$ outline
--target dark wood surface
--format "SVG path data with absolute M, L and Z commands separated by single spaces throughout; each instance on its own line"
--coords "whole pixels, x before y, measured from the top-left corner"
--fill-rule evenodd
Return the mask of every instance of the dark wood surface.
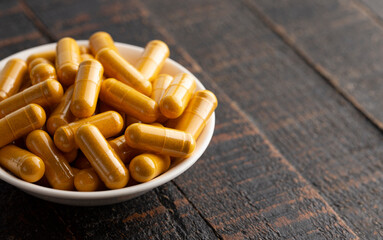
M 50 203 L 30 196 L 4 182 L 0 182 L 0 239 L 234 239 L 383 239 L 383 233 L 383 96 L 383 4 L 376 0 L 331 0 L 315 1 L 293 0 L 274 1 L 264 0 L 201 0 L 187 1 L 165 0 L 58 1 L 28 0 L 24 1 L 0 1 L 0 58 L 5 57 L 20 50 L 57 40 L 65 36 L 86 40 L 94 31 L 105 30 L 117 41 L 143 46 L 152 39 L 160 39 L 169 44 L 172 58 L 185 66 L 195 74 L 205 86 L 217 95 L 219 103 L 216 113 L 216 124 L 214 136 L 206 152 L 192 168 L 174 180 L 135 199 L 123 203 L 100 207 L 74 207 Z

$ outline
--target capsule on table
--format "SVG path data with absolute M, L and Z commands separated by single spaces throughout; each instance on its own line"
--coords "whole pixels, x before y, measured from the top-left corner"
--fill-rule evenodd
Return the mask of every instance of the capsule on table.
M 24 80 L 24 75 L 26 74 L 27 70 L 27 65 L 23 60 L 15 58 L 8 61 L 3 68 L 0 73 L 0 101 L 4 100 L 17 93 Z
M 115 79 L 110 78 L 103 81 L 101 85 L 100 99 L 104 102 L 120 111 L 121 111 L 142 121 L 147 123 L 154 122 L 158 118 L 159 114 L 159 110 L 158 105 L 155 101 L 132 88 L 119 81 Z
M 48 132 L 52 135 L 54 135 L 55 131 L 60 127 L 68 124 L 74 121 L 75 117 L 72 113 L 70 109 L 70 104 L 71 104 L 74 87 L 74 85 L 71 85 L 66 91 L 64 95 L 61 99 L 60 102 L 56 107 L 49 117 L 46 125 Z
M 67 37 L 59 40 L 57 44 L 56 51 L 56 65 L 57 73 L 59 80 L 63 85 L 68 86 L 74 83 L 81 59 L 80 58 L 80 51 L 76 41 L 71 38 Z
M 110 146 L 113 148 L 116 153 L 120 158 L 123 162 L 125 164 L 127 164 L 130 160 L 141 152 L 141 151 L 138 150 L 130 147 L 126 142 L 125 137 L 125 136 L 123 135 L 121 136 L 109 141 Z
M 28 134 L 26 141 L 27 148 L 33 153 L 40 157 L 43 161 L 45 165 L 45 175 L 49 183 L 52 187 L 56 189 L 67 190 L 73 190 L 74 186 L 73 180 L 74 178 L 74 174 L 68 162 L 63 154 L 57 149 L 48 133 L 42 130 L 35 130 Z
M 100 50 L 96 56 L 96 59 L 101 62 L 104 68 L 105 73 L 110 77 L 115 78 L 124 83 L 130 86 L 136 90 L 148 96 L 151 94 L 152 88 L 151 82 L 145 79 L 140 72 L 136 69 L 116 52 L 111 49 L 105 48 Z
M 101 180 L 94 169 L 93 168 L 89 168 L 87 169 L 83 169 L 78 172 L 75 176 L 74 178 L 74 182 L 75 188 L 79 191 L 94 191 L 101 190 L 104 186 Z
M 195 141 L 191 134 L 181 131 L 173 129 L 162 127 L 154 126 L 140 123 L 136 123 L 131 125 L 126 129 L 125 134 L 126 142 L 130 147 L 142 150 L 149 151 L 153 151 L 153 152 L 174 157 L 187 157 L 191 155 L 195 148 Z
M 32 86 L 0 102 L 0 118 L 1 118 L 14 111 L 31 103 L 37 104 L 43 107 L 51 106 L 57 104 L 61 99 L 63 95 L 63 89 L 61 85 L 57 80 L 49 79 L 45 81 Z
M 0 165 L 11 172 L 18 177 L 28 182 L 35 182 L 39 180 L 44 176 L 45 170 L 45 165 L 41 159 L 37 156 L 28 151 L 13 145 L 8 145 L 0 149 Z
M 133 158 L 129 165 L 129 171 L 132 178 L 138 182 L 146 182 L 151 180 L 156 177 L 165 172 L 169 169 L 171 161 L 169 156 L 164 155 L 160 155 L 148 153 L 144 153 Z
M 173 119 L 179 117 L 183 112 L 187 106 L 196 88 L 196 84 L 194 79 L 191 75 L 184 73 L 176 75 L 174 79 L 166 91 L 160 103 L 160 110 L 163 115 L 168 118 Z
M 89 39 L 89 43 L 90 49 L 95 57 L 100 50 L 104 48 L 108 48 L 118 52 L 118 51 L 115 45 L 114 46 L 114 41 L 111 36 L 111 35 L 105 32 L 95 32 Z
M 153 89 L 152 93 L 151 98 L 156 101 L 157 104 L 160 104 L 161 100 L 165 93 L 167 89 L 173 80 L 173 77 L 167 74 L 161 74 L 154 80 L 153 85 Z M 164 122 L 168 119 L 166 117 L 161 114 L 160 113 L 160 117 L 156 120 L 159 122 Z
M 81 61 L 90 60 L 95 60 L 94 56 L 90 54 L 84 53 L 80 55 Z
M 77 144 L 81 150 L 87 158 L 92 166 L 106 186 L 111 189 L 116 189 L 124 187 L 127 185 L 129 178 L 129 173 L 122 161 L 114 151 L 97 127 L 93 125 L 89 124 L 85 124 L 78 128 L 75 136 L 75 140 Z
M 45 112 L 43 108 L 36 104 L 31 104 L 19 109 L 8 115 L 0 120 L 0 131 L 1 135 L 0 142 L 0 148 L 23 136 L 36 129 L 38 129 L 44 126 L 46 120 L 46 116 Z
M 193 97 L 182 115 L 178 120 L 175 129 L 176 129 L 190 133 L 196 140 L 206 125 L 208 120 L 216 108 L 217 106 L 217 99 L 215 95 L 210 91 L 206 90 L 197 91 Z
M 56 79 L 57 81 L 57 76 L 55 68 L 52 64 L 47 61 L 45 62 L 46 63 L 42 62 L 36 65 L 33 65 L 34 64 L 36 60 L 40 60 L 39 59 L 35 59 L 31 64 L 33 67 L 32 68 L 30 71 L 30 77 L 32 85 L 34 85 L 40 82 L 44 81 L 48 79 Z
M 153 40 L 148 43 L 145 48 L 143 53 L 140 57 L 136 65 L 137 70 L 143 75 L 144 79 L 148 80 L 152 82 L 156 77 L 162 68 L 166 60 L 169 56 L 169 49 L 167 45 L 163 42 L 159 40 Z
M 27 62 L 28 65 L 34 60 L 37 58 L 43 58 L 53 63 L 55 62 L 56 55 L 56 51 L 54 50 L 50 50 L 52 51 L 47 51 L 36 53 L 33 54 L 28 57 L 26 62 Z
M 62 126 L 57 129 L 54 135 L 54 141 L 56 145 L 61 151 L 65 152 L 69 152 L 77 148 L 74 137 L 77 130 L 80 126 L 89 123 L 95 125 L 101 132 L 104 136 L 106 138 L 112 137 L 119 133 L 122 129 L 124 125 L 123 119 L 122 119 L 121 115 L 114 111 L 109 111 L 107 112 L 101 113 L 88 118 L 83 119 L 70 123 L 67 125 Z

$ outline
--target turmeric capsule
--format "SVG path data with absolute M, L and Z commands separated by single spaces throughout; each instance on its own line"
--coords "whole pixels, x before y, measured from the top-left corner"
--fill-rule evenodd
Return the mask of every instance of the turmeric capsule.
M 101 62 L 104 67 L 105 73 L 110 77 L 115 78 L 124 83 L 130 86 L 136 90 L 148 96 L 151 94 L 152 88 L 151 82 L 145 79 L 144 78 L 141 73 L 137 70 L 129 63 L 116 52 L 111 49 L 105 48 L 100 50 L 96 56 L 96 59 Z
M 129 171 L 132 178 L 138 182 L 146 182 L 151 180 L 161 174 L 165 172 L 169 169 L 171 161 L 169 156 L 164 155 L 160 155 L 148 153 L 144 153 L 133 158 L 129 165 Z
M 81 61 L 90 60 L 95 60 L 94 56 L 90 54 L 84 53 L 80 55 Z
M 36 58 L 28 64 L 28 70 L 30 73 L 32 69 L 39 64 L 43 63 L 47 63 L 52 64 L 51 62 L 44 58 Z
M 8 145 L 0 149 L 0 165 L 10 171 L 15 175 L 20 178 L 28 182 L 35 182 L 41 179 L 44 175 L 45 169 L 45 165 L 41 159 L 35 155 L 23 149 L 13 145 Z
M 149 151 L 153 151 L 153 152 L 174 157 L 186 157 L 190 155 L 194 151 L 195 147 L 195 141 L 193 137 L 189 134 L 182 131 L 172 129 L 163 127 L 154 126 L 140 123 L 136 123 L 129 126 L 126 130 L 125 134 L 126 142 L 130 147 L 142 150 Z
M 23 60 L 14 58 L 8 61 L 0 73 L 0 101 L 1 101 L 17 93 L 24 80 L 24 76 L 27 70 L 27 66 L 25 62 Z
M 89 168 L 87 169 L 83 169 L 78 172 L 75 176 L 74 181 L 75 188 L 79 191 L 95 191 L 100 190 L 103 188 L 103 184 L 96 172 L 93 168 Z
M 45 174 L 49 183 L 52 187 L 56 189 L 67 190 L 73 190 L 74 187 L 73 182 L 74 174 L 68 162 L 65 157 L 55 146 L 51 138 L 48 133 L 42 130 L 35 130 L 28 134 L 26 141 L 27 148 L 33 153 L 40 157 L 43 161 L 45 165 L 46 169 Z
M 166 117 L 171 119 L 179 117 L 183 112 L 187 106 L 196 88 L 196 84 L 194 79 L 191 75 L 184 73 L 176 75 L 173 81 L 168 88 L 165 93 L 160 103 L 160 110 L 162 114 Z
M 77 144 L 81 150 L 87 158 L 92 166 L 106 186 L 111 189 L 116 189 L 124 187 L 127 185 L 129 178 L 129 173 L 125 166 L 121 160 L 96 126 L 89 124 L 85 124 L 78 128 L 75 136 L 75 140 Z
M 165 93 L 167 89 L 173 80 L 173 77 L 167 74 L 161 74 L 154 80 L 153 85 L 153 89 L 152 93 L 151 98 L 156 101 L 157 104 L 160 104 L 161 100 Z M 168 119 L 166 117 L 161 114 L 160 113 L 160 117 L 156 120 L 159 122 L 164 122 Z
M 30 73 L 30 77 L 32 85 L 34 85 L 40 82 L 44 81 L 48 79 L 56 79 L 57 81 L 57 77 L 55 68 L 51 63 L 47 62 L 45 63 L 40 63 L 36 65 L 31 69 Z M 32 62 L 33 64 L 37 59 Z
M 59 102 L 63 95 L 63 89 L 61 85 L 57 80 L 49 79 L 45 81 L 32 86 L 0 102 L 0 118 L 1 118 L 14 111 L 31 103 L 35 103 L 43 107 L 51 106 Z
M 75 120 L 75 117 L 70 110 L 70 105 L 72 100 L 72 96 L 74 88 L 74 85 L 71 85 L 66 91 L 64 95 L 61 99 L 60 102 L 53 111 L 48 118 L 46 126 L 49 133 L 53 136 L 56 130 L 61 126 L 67 125 Z
M 57 74 L 61 83 L 66 86 L 68 86 L 74 83 L 81 59 L 80 58 L 80 52 L 79 47 L 74 39 L 67 37 L 59 40 L 57 44 L 56 51 L 57 58 L 56 59 L 56 64 Z
M 79 45 L 80 54 L 89 54 L 90 52 L 90 51 L 89 47 L 83 45 Z
M 113 148 L 116 153 L 125 164 L 127 163 L 134 157 L 140 153 L 140 151 L 130 147 L 126 142 L 125 137 L 123 134 L 122 136 L 121 136 L 109 141 L 110 146 Z
M 158 118 L 159 114 L 158 104 L 153 100 L 132 88 L 113 78 L 109 78 L 102 82 L 100 94 L 100 99 L 104 102 L 120 111 L 121 111 L 140 120 L 147 123 L 154 122 Z
M 77 130 L 80 126 L 89 123 L 95 125 L 101 132 L 105 138 L 111 137 L 119 133 L 122 129 L 124 125 L 121 115 L 114 111 L 110 111 L 98 114 L 91 117 L 79 120 L 60 127 L 56 131 L 54 135 L 54 141 L 56 145 L 61 151 L 65 152 L 69 152 L 77 148 L 74 137 Z
M 159 40 L 153 40 L 148 43 L 145 48 L 143 53 L 139 59 L 136 65 L 137 70 L 142 74 L 144 78 L 152 82 L 156 77 L 162 68 L 166 60 L 169 56 L 169 49 L 167 45 L 163 42 Z
M 28 57 L 26 62 L 28 65 L 34 60 L 37 58 L 43 58 L 53 63 L 55 62 L 56 55 L 56 51 L 54 50 L 50 50 L 52 51 L 47 51 L 35 53 L 31 55 Z
M 103 74 L 103 67 L 98 61 L 94 60 L 86 60 L 81 63 L 77 74 L 74 86 L 74 91 L 72 97 L 72 101 L 70 107 L 71 111 L 75 116 L 79 118 L 83 118 L 90 117 L 95 112 Z
M 111 35 L 105 32 L 95 32 L 89 39 L 89 43 L 91 52 L 96 56 L 96 55 L 100 50 L 104 48 L 108 48 L 118 52 L 118 51 L 115 45 L 114 46 L 114 41 L 111 36 Z
M 193 97 L 182 115 L 177 122 L 176 129 L 190 133 L 196 140 L 206 125 L 208 120 L 216 108 L 217 106 L 217 99 L 215 95 L 210 91 L 206 90 L 202 90 L 195 93 Z
M 0 147 L 2 147 L 21 137 L 26 134 L 36 129 L 40 128 L 44 126 L 46 120 L 46 116 L 45 112 L 43 108 L 36 104 L 31 104 L 19 109 L 8 115 L 0 120 L 0 131 L 1 135 L 0 140 Z

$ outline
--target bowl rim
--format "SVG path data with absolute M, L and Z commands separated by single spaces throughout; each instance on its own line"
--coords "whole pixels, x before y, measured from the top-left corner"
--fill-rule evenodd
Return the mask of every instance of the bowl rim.
M 175 164 L 166 172 L 150 181 L 119 189 L 88 192 L 71 191 L 54 189 L 38 185 L 34 183 L 30 183 L 18 178 L 5 170 L 0 165 L 0 179 L 24 191 L 31 193 L 36 196 L 39 195 L 52 198 L 56 198 L 76 200 L 108 199 L 114 197 L 116 198 L 145 192 L 164 184 L 179 176 L 192 166 L 201 156 L 205 151 L 211 140 L 214 132 L 215 122 L 215 113 L 213 112 L 202 133 L 200 134 L 205 136 L 204 140 L 198 137 L 197 142 L 198 150 L 197 148 L 192 156 Z M 56 43 L 48 43 L 20 51 L 5 58 L 0 61 L 0 67 L 1 69 L 10 58 L 21 58 L 25 60 L 27 56 L 40 51 L 47 51 L 55 49 Z M 188 70 L 180 64 L 173 60 L 168 58 L 164 64 L 173 64 L 182 72 L 188 73 L 195 78 L 198 90 L 205 90 L 205 88 L 199 80 Z M 127 48 L 128 50 L 143 51 L 144 48 L 125 43 L 115 42 L 116 48 Z M 88 40 L 75 40 L 80 45 L 84 45 L 88 44 Z M 24 57 L 19 57 L 24 55 Z

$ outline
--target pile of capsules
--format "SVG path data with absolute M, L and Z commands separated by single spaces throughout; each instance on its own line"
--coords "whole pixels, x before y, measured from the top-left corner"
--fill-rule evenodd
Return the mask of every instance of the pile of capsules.
M 105 32 L 96 32 L 89 39 L 89 46 L 79 46 L 74 39 L 67 37 L 59 40 L 54 51 L 41 52 L 30 55 L 26 62 L 20 59 L 10 59 L 0 73 L 0 166 L 23 180 L 62 190 L 94 191 L 109 189 L 117 189 L 143 182 L 147 182 L 168 170 L 173 158 L 185 158 L 191 156 L 195 148 L 196 140 L 217 106 L 217 100 L 214 94 L 208 90 L 196 91 L 196 81 L 190 74 L 180 73 L 174 76 L 159 73 L 169 55 L 169 48 L 164 42 L 157 40 L 149 41 L 138 61 L 133 65 L 120 55 L 111 36 Z

